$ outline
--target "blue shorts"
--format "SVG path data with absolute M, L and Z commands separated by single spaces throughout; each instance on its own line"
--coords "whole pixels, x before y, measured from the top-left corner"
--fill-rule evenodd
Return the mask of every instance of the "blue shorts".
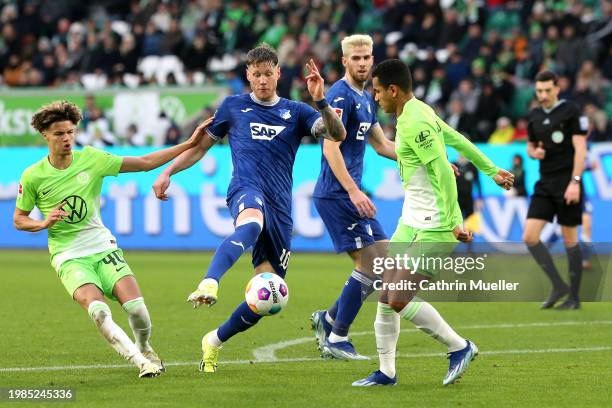
M 327 199 L 314 197 L 313 199 L 315 206 L 329 233 L 333 242 L 335 250 L 338 253 L 357 250 L 371 245 L 377 241 L 385 240 L 387 237 L 380 223 L 374 218 L 361 217 L 352 202 L 348 199 Z
M 227 198 L 227 204 L 231 214 L 235 222 L 239 214 L 246 208 L 252 208 L 259 209 L 264 214 L 264 222 L 263 229 L 259 236 L 257 241 L 253 247 L 252 256 L 252 263 L 255 268 L 266 261 L 270 262 L 273 268 L 275 273 L 284 278 L 286 274 L 290 255 L 292 228 L 292 220 L 290 215 L 274 207 L 267 203 L 264 196 L 261 192 L 254 189 L 240 189 Z

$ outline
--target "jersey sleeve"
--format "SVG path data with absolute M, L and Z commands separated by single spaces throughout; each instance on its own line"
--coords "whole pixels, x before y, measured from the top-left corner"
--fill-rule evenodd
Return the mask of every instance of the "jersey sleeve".
M 299 106 L 300 135 L 299 136 L 300 138 L 306 134 L 310 134 L 314 137 L 316 137 L 314 126 L 318 119 L 322 119 L 320 113 L 318 112 L 309 105 L 300 101 Z
M 36 187 L 29 176 L 29 172 L 26 170 L 21 176 L 19 180 L 19 185 L 17 188 L 17 199 L 14 205 L 21 210 L 26 211 L 32 211 L 36 205 Z
M 436 141 L 436 132 L 432 125 L 429 121 L 417 121 L 409 124 L 409 120 L 399 120 L 397 126 L 397 131 L 401 139 L 401 145 L 408 145 L 414 152 L 422 163 L 426 164 L 438 157 L 445 154 L 443 147 L 440 143 Z M 399 154 L 401 155 L 401 148 Z
M 341 119 L 344 126 L 346 129 L 347 125 L 348 119 L 352 112 L 352 104 L 348 97 L 343 95 L 339 92 L 335 92 L 334 90 L 330 90 L 326 98 L 329 102 L 331 107 Z
M 33 182 L 29 176 L 29 171 L 26 170 L 22 175 L 18 186 L 18 190 L 16 202 L 16 207 L 21 210 L 26 211 L 31 211 L 35 207 L 37 195 L 36 194 L 36 187 Z
M 377 112 L 377 105 L 374 100 L 372 96 L 369 94 L 367 95 L 369 95 L 370 107 L 372 110 L 372 120 L 371 125 L 372 127 L 376 124 L 378 123 Z
M 86 155 L 86 160 L 90 160 L 94 163 L 94 167 L 98 174 L 102 176 L 118 176 L 124 158 L 92 147 L 86 147 L 83 154 Z
M 530 114 L 527 119 L 528 121 L 527 125 L 527 129 L 528 141 L 534 143 L 538 142 L 533 129 L 533 124 L 532 115 Z
M 229 131 L 231 123 L 231 113 L 229 107 L 229 102 L 230 98 L 226 97 L 221 104 L 215 113 L 213 121 L 211 125 L 207 129 L 207 133 L 211 138 L 215 140 L 219 140 L 225 137 Z
M 477 168 L 488 176 L 491 177 L 497 174 L 500 169 L 470 141 L 467 138 L 440 119 L 437 120 L 442 129 L 445 144 L 455 148 L 460 153 L 474 164 Z
M 569 128 L 572 136 L 575 135 L 586 136 L 588 132 L 588 117 L 581 115 L 581 113 L 577 106 L 574 105 L 569 118 L 568 121 Z

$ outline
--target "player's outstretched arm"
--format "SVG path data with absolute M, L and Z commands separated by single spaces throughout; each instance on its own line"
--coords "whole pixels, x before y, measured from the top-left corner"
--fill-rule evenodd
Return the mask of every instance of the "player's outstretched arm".
M 32 232 L 37 232 L 51 227 L 58 222 L 63 220 L 68 215 L 61 207 L 66 203 L 62 202 L 50 212 L 45 220 L 40 221 L 32 218 L 29 215 L 31 211 L 25 211 L 18 208 L 15 208 L 13 220 L 14 222 L 14 227 L 18 230 Z
M 184 142 L 175 146 L 168 148 L 159 150 L 142 156 L 127 156 L 123 158 L 122 165 L 120 169 L 120 173 L 130 172 L 147 171 L 160 167 L 189 149 L 199 146 L 205 138 L 206 130 L 208 126 L 212 123 L 213 117 L 210 117 L 201 123 L 194 131 L 190 138 Z
M 384 132 L 381 126 L 377 123 L 371 128 L 370 133 L 368 140 L 371 145 L 377 153 L 379 155 L 385 157 L 394 161 L 397 161 L 397 155 L 395 151 L 395 144 L 391 141 L 385 137 Z
M 345 161 L 339 147 L 341 143 L 329 140 L 323 140 L 323 154 L 327 161 L 334 175 L 342 186 L 347 192 L 351 201 L 358 211 L 359 215 L 371 218 L 375 216 L 376 212 L 376 207 L 368 197 L 359 188 L 347 170 Z
M 445 144 L 454 148 L 461 154 L 469 160 L 481 171 L 491 178 L 501 187 L 507 190 L 511 188 L 514 182 L 514 175 L 507 171 L 498 167 L 487 157 L 470 141 L 467 138 L 447 124 L 439 118 L 435 121 L 441 126 L 444 137 Z
M 200 144 L 182 153 L 167 167 L 163 170 L 157 178 L 152 187 L 157 198 L 164 201 L 168 200 L 168 196 L 165 193 L 170 184 L 170 177 L 175 174 L 192 166 L 199 161 L 216 142 L 216 140 L 207 136 L 201 140 Z
M 335 141 L 343 141 L 346 137 L 346 131 L 342 121 L 325 100 L 324 89 L 324 81 L 319 72 L 313 60 L 312 59 L 305 65 L 309 73 L 305 78 L 307 82 L 308 91 L 313 98 L 322 117 L 322 122 L 318 121 L 315 126 L 315 136 L 324 138 Z

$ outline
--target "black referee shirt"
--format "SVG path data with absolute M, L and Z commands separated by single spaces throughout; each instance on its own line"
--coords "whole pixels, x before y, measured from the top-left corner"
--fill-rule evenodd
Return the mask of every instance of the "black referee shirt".
M 539 107 L 532 110 L 528 117 L 528 140 L 538 145 L 541 140 L 546 151 L 545 158 L 540 161 L 540 176 L 551 175 L 566 175 L 573 171 L 574 149 L 572 142 L 572 135 L 579 135 L 586 136 L 588 128 L 588 119 L 581 116 L 580 109 L 573 103 L 565 100 L 561 100 L 549 110 Z

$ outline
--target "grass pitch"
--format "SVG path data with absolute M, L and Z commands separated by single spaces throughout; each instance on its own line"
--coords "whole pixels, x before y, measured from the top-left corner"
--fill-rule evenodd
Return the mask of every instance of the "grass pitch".
M 185 300 L 202 277 L 211 255 L 204 253 L 162 253 L 126 251 L 125 256 L 141 285 L 154 325 L 152 343 L 158 353 L 168 364 L 167 373 L 156 379 L 137 379 L 137 368 L 128 366 L 102 339 L 84 311 L 68 296 L 48 262 L 48 254 L 43 251 L 0 251 L 0 260 L 3 295 L 0 299 L 0 388 L 72 388 L 77 392 L 75 401 L 64 403 L 35 402 L 34 406 L 139 406 L 278 407 L 429 406 L 568 406 L 610 406 L 609 387 L 612 382 L 612 303 L 584 303 L 583 310 L 570 312 L 540 311 L 536 303 L 437 303 L 436 307 L 454 328 L 479 346 L 481 353 L 459 383 L 444 388 L 441 383 L 448 367 L 443 347 L 404 321 L 398 347 L 398 386 L 356 389 L 349 384 L 377 369 L 373 322 L 376 303 L 366 302 L 352 329 L 353 342 L 359 351 L 374 358 L 365 362 L 326 361 L 319 358 L 310 330 L 308 318 L 312 311 L 326 307 L 334 301 L 351 269 L 347 256 L 312 254 L 293 254 L 287 280 L 290 290 L 290 300 L 286 310 L 277 316 L 266 318 L 254 328 L 230 340 L 223 348 L 218 373 L 207 377 L 197 371 L 202 335 L 222 322 L 243 298 L 243 289 L 251 274 L 250 257 L 246 256 L 225 276 L 220 289 L 220 300 L 212 309 L 193 310 Z M 114 320 L 130 333 L 125 314 L 117 304 L 112 304 Z

